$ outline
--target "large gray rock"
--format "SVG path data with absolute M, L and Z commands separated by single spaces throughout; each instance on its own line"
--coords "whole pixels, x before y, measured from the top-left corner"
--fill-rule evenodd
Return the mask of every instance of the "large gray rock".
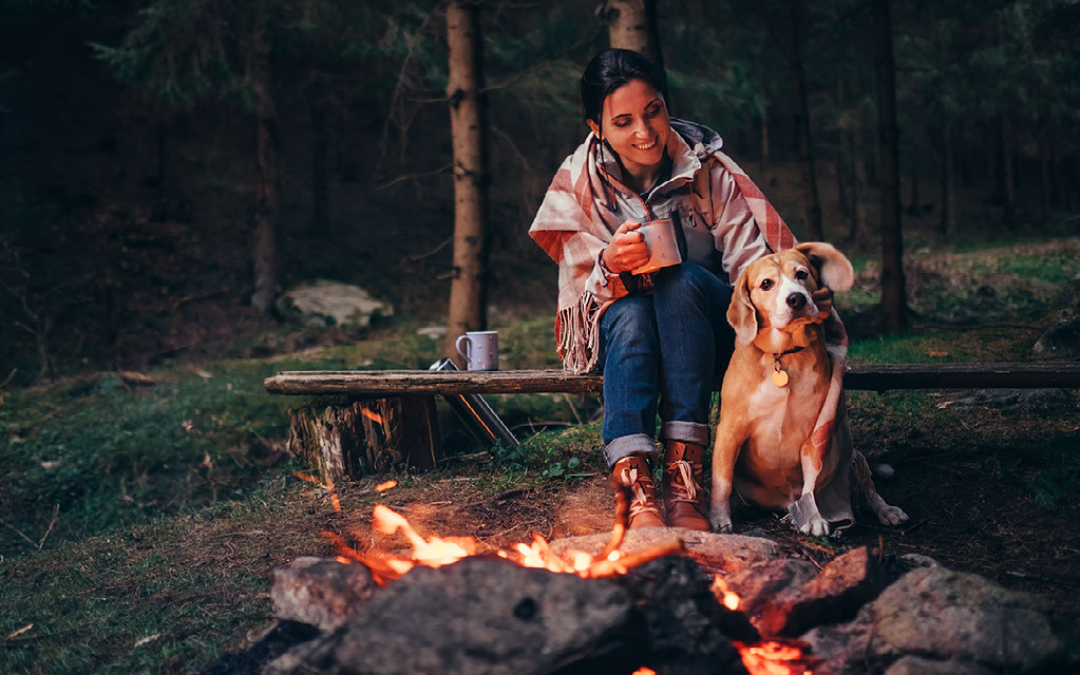
M 275 616 L 280 619 L 302 622 L 328 632 L 335 630 L 358 611 L 360 607 L 372 598 L 379 590 L 368 568 L 361 564 L 344 564 L 334 559 L 311 557 L 301 557 L 284 566 L 273 570 L 272 575 L 271 597 Z
M 695 562 L 683 557 L 667 556 L 631 569 L 628 574 L 613 578 L 614 582 L 627 589 L 635 600 L 646 625 L 650 655 L 647 665 L 663 675 L 694 675 L 724 673 L 746 675 L 740 656 L 729 640 L 755 641 L 759 636 L 741 613 L 732 612 L 718 604 L 710 589 L 711 580 Z
M 825 662 L 816 674 L 877 672 L 908 656 L 915 656 L 932 661 L 949 661 L 966 667 L 973 664 L 992 671 L 1013 673 L 1075 672 L 1080 666 L 1075 640 L 1067 625 L 1052 616 L 1049 601 L 1024 593 L 1011 591 L 977 575 L 952 571 L 939 567 L 914 569 L 886 589 L 875 601 L 863 607 L 855 621 L 841 626 L 815 628 L 802 637 Z
M 332 660 L 311 665 L 334 668 L 353 675 L 523 675 L 562 672 L 631 673 L 644 659 L 645 633 L 640 621 L 635 619 L 632 597 L 615 583 L 521 567 L 499 560 L 469 559 L 440 569 L 417 568 L 384 590 L 358 612 L 335 636 L 324 657 Z
M 1035 354 L 1065 359 L 1080 360 L 1080 313 L 1072 308 L 1060 311 L 1057 322 L 1038 339 L 1032 349 Z
M 336 325 L 348 330 L 366 329 L 374 316 L 393 316 L 393 307 L 389 303 L 378 300 L 358 286 L 327 280 L 316 280 L 303 283 L 285 293 L 278 299 L 276 307 L 282 315 L 295 318 L 305 326 L 318 327 Z

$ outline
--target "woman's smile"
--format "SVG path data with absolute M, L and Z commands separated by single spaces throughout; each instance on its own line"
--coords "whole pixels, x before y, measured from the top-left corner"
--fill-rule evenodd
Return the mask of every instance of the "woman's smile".
M 659 175 L 671 132 L 670 121 L 663 97 L 653 86 L 641 79 L 633 79 L 609 94 L 604 102 L 599 125 L 590 119 L 589 126 L 597 136 L 605 140 L 618 157 L 624 172 L 623 178 L 629 186 L 640 192 L 651 187 Z

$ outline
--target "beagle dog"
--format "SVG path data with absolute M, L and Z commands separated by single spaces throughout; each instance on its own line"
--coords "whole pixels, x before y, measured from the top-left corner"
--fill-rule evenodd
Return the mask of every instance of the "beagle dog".
M 852 448 L 842 389 L 843 372 L 846 368 L 846 344 L 827 344 L 822 323 L 830 316 L 832 291 L 847 291 L 855 281 L 852 265 L 844 255 L 827 243 L 802 243 L 791 249 L 765 256 L 748 265 L 737 280 L 727 316 L 736 333 L 736 344 L 721 387 L 721 409 L 713 453 L 710 522 L 716 532 L 732 532 L 730 500 L 733 487 L 747 500 L 763 508 L 788 511 L 800 531 L 819 537 L 854 523 L 851 505 L 852 492 L 859 492 L 883 524 L 896 525 L 908 520 L 905 512 L 884 502 L 876 493 L 865 458 Z

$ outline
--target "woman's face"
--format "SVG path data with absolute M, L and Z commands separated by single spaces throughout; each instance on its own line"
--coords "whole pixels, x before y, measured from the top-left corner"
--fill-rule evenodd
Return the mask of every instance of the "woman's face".
M 602 122 L 601 128 L 591 119 L 588 123 L 593 132 L 608 142 L 611 147 L 619 156 L 625 169 L 633 174 L 637 168 L 652 167 L 660 163 L 664 156 L 670 130 L 670 121 L 662 95 L 642 79 L 634 79 L 614 91 L 605 99 L 601 116 Z

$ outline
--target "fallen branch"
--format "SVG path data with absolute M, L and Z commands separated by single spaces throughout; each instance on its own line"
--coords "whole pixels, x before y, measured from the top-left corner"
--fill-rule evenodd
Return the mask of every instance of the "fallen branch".
M 44 543 L 51 532 L 57 520 L 59 509 L 59 504 L 57 503 L 54 507 L 54 511 L 49 525 L 45 533 L 37 545 L 37 549 L 40 551 L 43 547 Z
M 25 534 L 20 530 L 9 523 L 5 519 L 0 518 L 0 524 L 2 524 L 15 532 L 20 536 L 32 546 L 36 547 L 36 545 L 32 539 L 31 539 Z

